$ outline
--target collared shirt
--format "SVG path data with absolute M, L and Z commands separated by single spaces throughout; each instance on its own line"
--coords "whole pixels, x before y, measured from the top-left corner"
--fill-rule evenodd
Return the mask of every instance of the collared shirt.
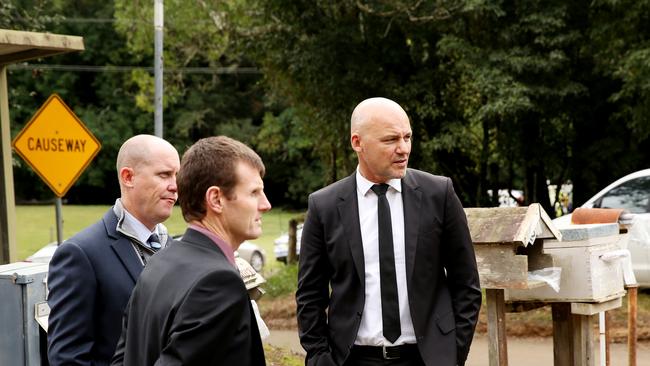
M 117 198 L 113 210 L 118 219 L 116 230 L 118 232 L 130 239 L 134 250 L 143 265 L 144 265 L 153 252 L 148 250 L 144 250 L 137 247 L 140 246 L 150 249 L 150 245 L 147 242 L 149 237 L 152 233 L 156 233 L 159 237 L 162 248 L 166 247 L 168 240 L 168 235 L 167 228 L 161 223 L 157 224 L 153 232 L 150 230 L 126 210 L 123 205 L 120 198 Z
M 209 238 L 219 247 L 226 257 L 231 264 L 236 268 L 237 268 L 235 261 L 234 249 L 227 243 L 213 232 L 202 226 L 195 224 L 190 224 L 189 228 L 200 232 L 205 235 Z
M 151 231 L 131 214 L 125 209 L 124 211 L 125 217 L 124 215 L 123 227 L 129 227 L 138 240 L 147 247 L 152 248 L 148 242 L 149 237 L 154 233 L 158 235 L 157 227 L 152 231 Z
M 372 346 L 397 345 L 416 342 L 409 306 L 407 288 L 406 270 L 404 216 L 401 180 L 396 178 L 386 182 L 389 186 L 386 197 L 390 207 L 397 283 L 401 330 L 401 336 L 393 343 L 383 338 L 383 332 L 380 281 L 379 260 L 378 225 L 378 197 L 370 188 L 376 183 L 371 182 L 362 176 L 357 168 L 356 179 L 359 216 L 363 247 L 365 271 L 365 301 L 363 313 L 355 344 Z

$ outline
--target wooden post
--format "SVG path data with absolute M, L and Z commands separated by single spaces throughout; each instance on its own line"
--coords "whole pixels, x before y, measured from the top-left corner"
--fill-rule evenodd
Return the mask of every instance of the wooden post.
M 0 178 L 0 264 L 4 264 L 16 261 L 16 241 L 15 234 L 16 228 L 14 188 L 10 128 L 8 98 L 7 65 L 0 65 L 0 155 L 0 174 L 3 174 Z
M 574 366 L 573 358 L 574 356 L 572 337 L 573 333 L 573 328 L 570 303 L 552 303 L 553 337 L 554 366 Z
M 638 285 L 627 285 L 626 288 L 628 292 L 628 362 L 629 366 L 637 366 L 636 358 L 637 338 L 637 305 Z
M 593 354 L 594 346 L 593 315 L 586 315 L 572 314 L 573 332 L 573 337 L 574 359 L 575 365 L 586 366 L 594 366 L 594 358 Z
M 508 366 L 507 351 L 507 343 L 505 317 L 505 312 L 504 289 L 486 289 L 487 314 L 488 318 L 488 333 L 489 355 L 489 366 Z
M 289 219 L 288 242 L 287 264 L 291 264 L 296 263 L 297 255 L 296 257 L 297 239 L 297 234 L 296 236 L 297 228 L 297 219 Z

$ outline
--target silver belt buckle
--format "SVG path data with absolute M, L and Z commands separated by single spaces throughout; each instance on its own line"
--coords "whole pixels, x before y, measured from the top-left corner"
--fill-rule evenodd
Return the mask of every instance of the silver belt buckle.
M 382 347 L 382 354 L 384 359 L 386 360 L 390 360 L 399 359 L 400 357 L 399 355 L 395 357 L 393 357 L 389 356 L 387 352 L 387 348 L 384 344 Z

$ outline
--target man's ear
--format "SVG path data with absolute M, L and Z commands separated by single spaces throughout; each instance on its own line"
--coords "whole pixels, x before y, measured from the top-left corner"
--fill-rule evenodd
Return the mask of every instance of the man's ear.
M 119 170 L 119 178 L 122 184 L 126 187 L 133 187 L 134 185 L 134 181 L 135 173 L 133 169 L 129 167 L 124 167 Z
M 223 209 L 223 201 L 224 197 L 223 192 L 218 186 L 211 186 L 206 190 L 205 199 L 206 205 L 206 209 L 210 210 L 217 213 L 221 213 Z
M 357 134 L 359 133 L 353 133 L 350 138 L 351 144 L 352 147 L 355 152 L 360 152 L 361 150 L 361 148 L 360 143 L 361 145 L 360 136 Z

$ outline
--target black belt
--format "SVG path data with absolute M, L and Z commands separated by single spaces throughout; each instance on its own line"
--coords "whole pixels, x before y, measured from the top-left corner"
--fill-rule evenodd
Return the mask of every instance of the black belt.
M 416 344 L 403 344 L 405 345 L 393 346 L 376 346 L 354 345 L 351 351 L 355 355 L 363 357 L 371 357 L 375 358 L 392 359 L 409 358 L 420 353 Z

